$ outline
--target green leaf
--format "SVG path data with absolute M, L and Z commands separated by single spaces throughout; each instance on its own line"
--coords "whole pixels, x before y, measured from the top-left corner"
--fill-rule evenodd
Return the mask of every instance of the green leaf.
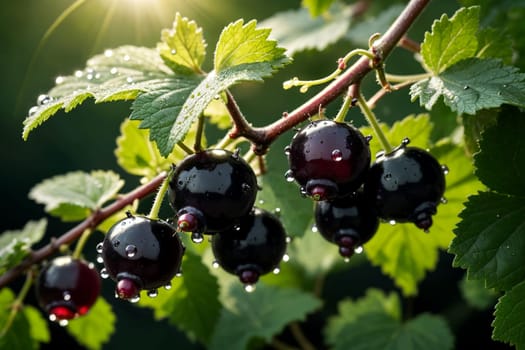
M 400 4 L 395 4 L 385 9 L 383 6 L 379 6 L 380 10 L 379 12 L 361 21 L 351 25 L 345 37 L 347 39 L 362 46 L 368 46 L 368 40 L 372 32 L 373 33 L 384 33 L 400 14 L 404 8 L 404 6 Z
M 525 345 L 525 281 L 517 285 L 500 298 L 498 304 L 496 305 L 495 318 L 493 322 L 493 339 L 509 343 L 517 347 L 515 349 L 523 349 Z
M 154 311 L 156 319 L 168 318 L 169 322 L 187 333 L 190 338 L 199 340 L 202 344 L 208 344 L 220 314 L 221 306 L 218 300 L 219 292 L 219 288 L 216 277 L 210 274 L 209 270 L 202 262 L 200 256 L 192 253 L 186 252 L 183 262 L 182 270 L 184 274 L 182 278 L 175 277 L 172 281 L 172 287 L 169 291 L 159 290 L 159 294 L 155 299 L 144 298 L 140 301 L 140 305 L 151 307 Z
M 9 269 L 17 265 L 29 254 L 31 246 L 41 240 L 44 236 L 47 225 L 47 219 L 42 219 L 38 221 L 28 221 L 22 230 L 16 230 L 4 231 L 0 236 L 0 276 Z
M 472 307 L 478 310 L 485 310 L 494 305 L 495 301 L 497 297 L 496 293 L 492 290 L 485 288 L 484 282 L 479 280 L 470 280 L 465 277 L 460 281 L 459 287 L 462 295 L 466 302 Z
M 311 228 L 311 222 L 313 210 L 313 204 L 310 199 L 302 197 L 299 193 L 299 189 L 297 185 L 286 181 L 281 169 L 270 164 L 268 167 L 268 172 L 263 175 L 259 180 L 262 189 L 258 195 L 259 202 L 256 204 L 260 207 L 272 212 L 279 208 L 281 215 L 280 219 L 284 226 L 287 233 L 290 237 L 295 237 L 302 236 L 307 229 Z M 269 161 L 271 161 L 272 154 L 275 155 L 275 150 L 271 150 L 269 156 Z
M 130 117 L 133 120 L 141 120 L 139 128 L 146 128 L 150 129 L 150 140 L 155 141 L 162 157 L 167 157 L 172 151 L 175 144 L 183 139 L 186 134 L 190 129 L 191 125 L 198 116 L 197 114 L 187 118 L 186 111 L 189 107 L 185 104 L 195 88 L 198 86 L 202 78 L 197 76 L 175 76 L 158 83 L 148 91 L 139 95 L 132 105 L 132 113 Z
M 149 131 L 139 128 L 139 122 L 127 119 L 120 126 L 121 134 L 117 139 L 117 148 L 115 152 L 118 164 L 126 171 L 131 174 L 142 176 L 146 181 L 156 176 L 162 171 L 168 170 L 172 164 L 176 164 L 186 157 L 187 153 L 176 146 L 166 159 L 161 155 L 158 149 L 149 139 Z M 189 131 L 185 139 L 188 145 L 192 145 L 195 141 L 196 129 L 192 127 Z M 202 141 L 205 147 L 205 139 L 203 134 Z
M 481 136 L 486 129 L 496 124 L 498 117 L 499 112 L 495 109 L 488 109 L 479 111 L 474 115 L 462 115 L 462 121 L 464 132 L 464 139 L 467 150 L 470 154 L 475 154 L 479 152 L 479 143 L 481 139 Z
M 335 0 L 302 0 L 301 3 L 302 6 L 308 9 L 309 12 L 312 17 L 316 17 L 322 14 L 327 11 Z
M 210 122 L 215 125 L 220 129 L 225 130 L 232 126 L 232 121 L 229 112 L 226 107 L 225 103 L 220 98 L 216 98 L 210 102 L 203 112 L 204 116 L 208 117 Z
M 481 151 L 475 155 L 476 174 L 481 181 L 492 190 L 498 192 L 507 194 L 525 196 L 525 147 L 523 143 L 525 126 L 525 114 L 514 108 L 507 108 L 501 112 L 496 125 L 486 130 L 482 135 L 480 146 Z M 494 171 L 494 169 L 506 169 L 503 171 Z
M 24 305 L 23 312 L 28 321 L 30 329 L 31 338 L 39 342 L 44 343 L 48 343 L 51 338 L 47 320 L 43 318 L 43 317 L 39 309 L 29 305 Z
M 387 295 L 381 290 L 371 288 L 366 291 L 366 295 L 356 301 L 350 299 L 346 299 L 338 303 L 338 315 L 329 318 L 324 331 L 328 344 L 336 344 L 340 334 L 347 324 L 355 324 L 356 319 L 363 315 L 374 313 L 386 314 L 394 320 L 401 321 L 401 307 L 400 300 L 397 294 L 393 292 Z
M 58 216 L 65 220 L 73 218 L 80 220 L 88 216 L 90 211 L 83 211 L 83 209 L 95 210 L 99 208 L 107 201 L 114 197 L 122 187 L 124 183 L 117 174 L 111 171 L 103 171 L 97 170 L 90 173 L 81 172 L 79 171 L 57 176 L 43 181 L 32 188 L 28 196 L 37 202 L 45 205 L 45 210 L 51 214 Z
M 6 334 L 0 336 L 0 349 L 4 350 L 19 349 L 36 349 L 38 348 L 30 336 L 29 325 L 26 318 L 20 313 L 18 313 Z M 9 289 L 5 288 L 0 291 L 0 329 L 4 329 L 11 311 L 11 306 L 15 298 L 14 293 Z
M 404 295 L 413 295 L 417 293 L 417 285 L 425 276 L 427 271 L 433 270 L 437 263 L 439 249 L 447 248 L 453 237 L 452 231 L 459 219 L 457 217 L 463 207 L 463 203 L 470 194 L 475 193 L 480 186 L 473 175 L 473 168 L 470 160 L 464 153 L 462 147 L 446 142 L 433 147 L 430 151 L 440 163 L 447 166 L 450 171 L 446 178 L 447 185 L 445 195 L 448 202 L 444 205 L 440 205 L 429 233 L 425 234 L 411 223 L 391 225 L 382 224 L 373 238 L 364 246 L 364 250 L 373 265 L 380 266 L 383 272 L 393 278 L 396 285 L 400 287 Z M 433 128 L 427 114 L 417 116 L 409 116 L 401 121 L 395 123 L 389 131 L 382 125 L 388 139 L 394 145 L 399 144 L 403 137 L 409 137 L 411 141 L 410 146 L 419 147 L 425 149 L 429 147 L 428 140 Z M 375 153 L 381 149 L 378 141 L 374 138 L 370 143 L 371 152 Z M 369 128 L 361 128 L 365 135 L 372 133 Z
M 478 37 L 479 41 L 478 50 L 475 57 L 482 58 L 496 58 L 501 59 L 504 64 L 508 65 L 512 64 L 513 57 L 513 44 L 511 38 L 504 32 L 491 28 L 485 28 L 478 33 Z
M 203 37 L 202 28 L 198 27 L 196 23 L 177 13 L 175 19 L 172 29 L 164 29 L 161 33 L 161 38 L 162 42 L 158 44 L 158 49 L 162 58 L 163 58 L 168 66 L 173 69 L 175 73 L 184 74 L 201 73 L 201 66 L 204 60 L 206 53 L 206 43 Z
M 422 314 L 404 323 L 394 319 L 385 313 L 366 313 L 356 318 L 354 322 L 346 324 L 342 329 L 333 350 L 344 350 L 348 349 L 357 350 L 374 350 L 378 349 L 391 350 L 419 349 L 434 350 L 440 350 L 453 349 L 454 341 L 453 335 L 445 322 L 441 317 L 428 314 Z
M 252 339 L 261 339 L 269 342 L 273 336 L 281 331 L 285 325 L 293 321 L 304 319 L 306 315 L 320 307 L 320 301 L 311 295 L 291 288 L 281 288 L 266 286 L 261 283 L 257 283 L 257 289 L 251 293 L 247 293 L 240 284 L 236 282 L 228 291 L 228 298 L 224 302 L 224 307 L 209 346 L 209 350 L 222 349 L 226 347 L 230 350 L 244 350 Z
M 277 46 L 277 41 L 268 39 L 271 29 L 257 29 L 255 19 L 245 24 L 243 20 L 240 19 L 224 28 L 220 36 L 215 50 L 214 65 L 215 72 L 220 72 L 226 69 L 241 65 L 259 64 L 264 63 L 269 67 L 263 70 L 278 68 L 285 64 L 291 62 L 284 53 L 286 50 Z
M 420 104 L 430 110 L 438 99 L 443 96 L 445 104 L 458 113 L 474 114 L 480 109 L 498 107 L 504 103 L 519 106 L 525 106 L 525 74 L 519 73 L 518 69 L 510 66 L 504 66 L 500 60 L 494 59 L 485 59 L 471 58 L 459 62 L 443 71 L 439 75 L 418 82 L 411 86 L 410 93 L 413 100 L 419 98 Z
M 477 33 L 479 25 L 479 7 L 460 8 L 450 19 L 444 13 L 441 18 L 433 23 L 431 33 L 426 32 L 421 48 L 421 53 L 425 65 L 436 75 L 442 72 L 449 67 L 462 60 L 474 56 L 477 51 L 478 45 Z
M 271 37 L 276 40 L 287 50 L 287 54 L 291 56 L 298 52 L 308 49 L 313 49 L 322 50 L 342 38 L 348 31 L 352 15 L 351 7 L 334 6 L 330 10 L 330 15 L 328 19 L 321 16 L 313 18 L 305 8 L 280 12 L 268 18 L 260 23 L 260 27 L 267 27 L 272 29 Z
M 30 132 L 63 108 L 67 113 L 88 98 L 93 97 L 96 103 L 120 100 L 128 100 L 136 98 L 139 92 L 149 90 L 156 84 L 173 72 L 165 64 L 155 49 L 130 46 L 123 46 L 115 49 L 107 50 L 103 54 L 95 56 L 87 61 L 85 70 L 79 70 L 70 76 L 60 77 L 56 79 L 56 86 L 45 95 L 39 96 L 40 104 L 30 109 L 29 115 L 24 121 L 23 139 L 26 140 Z
M 116 318 L 109 303 L 100 296 L 89 312 L 83 316 L 70 321 L 66 329 L 77 341 L 80 344 L 91 350 L 99 350 L 108 341 L 115 330 L 115 324 Z
M 498 290 L 508 290 L 525 279 L 525 242 L 523 238 L 525 234 L 525 201 L 520 197 L 511 197 L 495 193 L 483 192 L 477 195 L 470 197 L 465 209 L 460 215 L 462 220 L 454 231 L 456 235 L 450 247 L 450 252 L 455 254 L 454 265 L 464 268 L 468 268 L 469 279 L 480 279 L 485 281 L 487 288 L 494 288 Z

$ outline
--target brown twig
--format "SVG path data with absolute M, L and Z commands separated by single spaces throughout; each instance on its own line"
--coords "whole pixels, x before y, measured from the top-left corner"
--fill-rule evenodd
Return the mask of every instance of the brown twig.
M 257 154 L 264 154 L 269 146 L 278 136 L 294 127 L 317 113 L 320 107 L 327 105 L 346 91 L 349 86 L 359 81 L 367 74 L 373 70 L 368 57 L 362 57 L 330 84 L 317 94 L 303 104 L 287 114 L 286 118 L 280 118 L 271 124 L 264 127 L 254 128 L 249 124 L 240 111 L 232 95 L 228 93 L 227 106 L 235 126 L 230 136 L 234 138 L 242 136 L 254 143 L 254 149 Z M 374 42 L 373 51 L 379 61 L 383 61 L 396 46 L 406 33 L 414 21 L 424 9 L 430 0 L 411 0 L 396 20 L 384 34 Z
M 94 212 L 86 219 L 62 235 L 51 240 L 49 244 L 37 250 L 30 253 L 28 257 L 19 264 L 0 276 L 0 289 L 7 285 L 33 265 L 42 261 L 57 251 L 61 245 L 66 245 L 78 239 L 86 229 L 94 229 L 103 221 L 110 216 L 132 203 L 136 200 L 144 197 L 154 192 L 160 185 L 166 176 L 165 171 L 147 183 L 120 197 L 115 201 L 109 205 Z

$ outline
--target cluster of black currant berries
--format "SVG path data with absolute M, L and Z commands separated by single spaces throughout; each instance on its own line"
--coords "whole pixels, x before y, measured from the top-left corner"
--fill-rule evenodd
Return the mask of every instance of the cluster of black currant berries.
M 210 236 L 216 261 L 225 270 L 237 276 L 251 290 L 260 276 L 275 269 L 285 253 L 286 245 L 286 235 L 280 221 L 272 214 L 254 206 L 258 188 L 256 175 L 246 161 L 236 153 L 225 150 L 206 150 L 188 156 L 173 169 L 168 180 L 169 186 L 168 191 L 169 201 L 176 214 L 176 222 L 172 224 L 166 221 L 128 214 L 128 216 L 111 227 L 104 239 L 97 247 L 100 262 L 104 264 L 101 274 L 103 278 L 111 277 L 116 283 L 116 296 L 134 302 L 139 300 L 141 291 L 145 290 L 148 296 L 155 297 L 160 287 L 169 289 L 172 278 L 182 274 L 181 266 L 185 248 L 179 236 L 183 232 L 191 234 L 192 241 L 196 243 L 202 242 L 205 234 Z
M 392 224 L 410 222 L 427 232 L 432 224 L 432 217 L 436 212 L 438 204 L 443 201 L 446 167 L 441 166 L 431 154 L 421 148 L 408 147 L 409 139 L 404 139 L 399 147 L 388 153 L 380 152 L 372 165 L 368 138 L 352 125 L 324 119 L 313 121 L 296 133 L 289 146 L 285 148 L 290 168 L 285 175 L 288 181 L 298 182 L 302 196 L 311 197 L 315 202 L 315 223 L 318 231 L 326 240 L 339 246 L 339 252 L 346 260 L 360 247 L 372 238 L 379 226 L 380 219 Z

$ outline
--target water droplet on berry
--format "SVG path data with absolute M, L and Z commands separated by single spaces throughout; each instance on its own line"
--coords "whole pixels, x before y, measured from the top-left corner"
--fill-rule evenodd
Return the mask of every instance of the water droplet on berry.
M 64 291 L 63 294 L 63 298 L 66 302 L 67 301 L 71 300 L 71 293 L 68 291 Z
M 164 284 L 164 289 L 166 290 L 170 290 L 172 287 L 171 283 L 169 281 L 165 286 Z
M 175 274 L 175 277 L 182 277 L 183 276 L 183 272 L 184 271 L 180 270 Z
M 255 285 L 251 284 L 247 284 L 245 285 L 244 286 L 244 290 L 249 293 L 250 293 L 254 292 L 256 288 Z
M 289 145 L 285 147 L 284 150 L 285 155 L 289 155 L 291 150 L 291 148 Z
M 273 269 L 273 274 L 277 274 L 276 275 L 280 273 L 280 269 L 281 268 L 277 267 Z
M 274 213 L 276 216 L 280 216 L 281 214 L 281 208 L 278 207 L 274 209 Z
M 69 323 L 70 322 L 66 319 L 62 319 L 58 321 L 58 324 L 63 327 L 67 326 Z
M 343 155 L 342 151 L 338 149 L 334 149 L 331 153 L 331 159 L 334 161 L 338 162 L 342 160 L 343 159 Z
M 49 314 L 48 319 L 52 322 L 56 322 L 57 320 L 57 316 L 54 314 Z
M 287 236 L 286 239 L 286 243 L 290 243 L 292 240 L 293 239 L 289 236 Z
M 204 239 L 204 238 L 202 234 L 197 232 L 193 232 L 191 235 L 191 239 L 193 243 L 202 243 Z
M 392 219 L 388 221 L 389 224 L 393 226 L 396 225 L 396 221 Z
M 51 102 L 53 99 L 51 96 L 43 94 L 42 94 L 37 97 L 37 105 L 40 106 L 45 105 Z
M 212 267 L 216 269 L 220 267 L 220 263 L 219 265 L 218 261 L 213 261 L 212 263 Z
M 125 251 L 126 255 L 128 258 L 132 258 L 136 255 L 137 251 L 137 247 L 134 245 L 130 244 L 125 247 Z
M 153 298 L 157 297 L 158 295 L 158 290 L 156 289 L 152 289 L 148 291 L 147 292 L 148 297 Z
M 293 182 L 295 179 L 293 173 L 293 171 L 292 170 L 288 170 L 284 175 L 287 182 Z
M 100 274 L 101 278 L 106 279 L 109 277 L 109 273 L 108 273 L 106 268 L 102 268 L 100 271 Z
M 284 262 L 288 262 L 290 259 L 289 255 L 288 254 L 284 254 L 282 259 Z
M 115 240 L 113 243 L 113 245 L 116 249 L 120 244 L 120 241 L 119 240 Z
M 96 252 L 100 254 L 101 253 L 103 252 L 103 242 L 99 242 L 96 246 Z
M 449 169 L 446 165 L 442 165 L 441 167 L 444 174 L 447 175 L 449 173 Z
M 448 199 L 444 197 L 443 196 L 440 200 L 441 203 L 443 204 L 447 204 L 448 203 Z
M 103 257 L 100 255 L 98 255 L 96 259 L 97 263 L 103 263 L 104 261 Z
M 406 137 L 407 138 L 404 138 L 401 142 L 401 146 L 403 147 L 407 146 L 410 142 L 410 139 Z
M 365 249 L 361 246 L 357 246 L 354 250 L 354 253 L 359 254 L 361 254 L 364 250 Z
M 138 303 L 136 302 L 140 301 L 140 294 L 137 294 L 137 295 L 129 299 L 130 302 L 133 303 Z
M 38 107 L 36 106 L 34 106 L 30 108 L 28 112 L 28 115 L 31 116 L 35 115 L 38 109 Z
M 242 191 L 247 192 L 251 190 L 251 186 L 247 183 L 242 183 L 241 187 L 242 189 Z

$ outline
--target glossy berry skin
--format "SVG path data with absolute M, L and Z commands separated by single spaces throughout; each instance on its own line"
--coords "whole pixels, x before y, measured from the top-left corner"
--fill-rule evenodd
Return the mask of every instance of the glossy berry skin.
M 431 154 L 422 149 L 402 145 L 389 154 L 384 154 L 377 157 L 368 174 L 364 188 L 366 193 L 373 201 L 380 217 L 385 220 L 399 222 L 413 222 L 418 227 L 426 231 L 432 226 L 432 217 L 436 212 L 438 205 L 442 200 L 445 189 L 445 177 L 443 168 Z
M 35 286 L 38 301 L 40 305 L 49 315 L 49 319 L 61 323 L 67 323 L 67 320 L 86 314 L 99 296 L 101 286 L 100 277 L 97 271 L 92 264 L 79 259 L 72 258 L 71 256 L 61 256 L 54 259 L 42 269 Z
M 314 212 L 315 224 L 319 232 L 326 240 L 339 246 L 339 251 L 341 256 L 348 258 L 354 253 L 354 249 L 370 240 L 378 229 L 379 225 L 379 219 L 373 206 L 367 199 L 362 192 L 358 192 L 356 195 L 339 198 L 333 201 L 322 201 L 316 202 Z
M 258 188 L 256 175 L 247 162 L 238 155 L 226 150 L 206 150 L 186 157 L 181 163 L 177 165 L 170 178 L 168 192 L 170 203 L 178 217 L 178 227 L 180 231 L 199 233 L 213 233 L 223 231 L 230 228 L 236 224 L 239 218 L 249 213 L 255 201 Z
M 278 266 L 286 251 L 287 242 L 285 230 L 280 221 L 276 216 L 264 210 L 255 207 L 250 213 L 242 217 L 237 227 L 215 234 L 212 238 L 212 249 L 217 263 L 227 272 L 237 275 L 243 284 L 252 285 L 257 282 L 260 276 L 272 271 Z
M 156 291 L 155 289 L 169 284 L 171 280 L 180 270 L 182 258 L 185 250 L 183 244 L 172 226 L 162 220 L 153 220 L 146 217 L 129 215 L 112 226 L 105 236 L 100 253 L 104 264 L 104 272 L 117 282 L 116 295 L 124 299 L 134 299 L 138 297 L 140 290 Z
M 317 120 L 309 124 L 298 132 L 292 140 L 290 146 L 286 148 L 290 169 L 286 174 L 288 181 L 293 179 L 300 185 L 302 193 L 316 200 L 327 200 L 348 195 L 357 190 L 363 182 L 370 165 L 371 157 L 367 139 L 363 136 L 359 130 L 349 124 L 336 122 L 332 120 Z

